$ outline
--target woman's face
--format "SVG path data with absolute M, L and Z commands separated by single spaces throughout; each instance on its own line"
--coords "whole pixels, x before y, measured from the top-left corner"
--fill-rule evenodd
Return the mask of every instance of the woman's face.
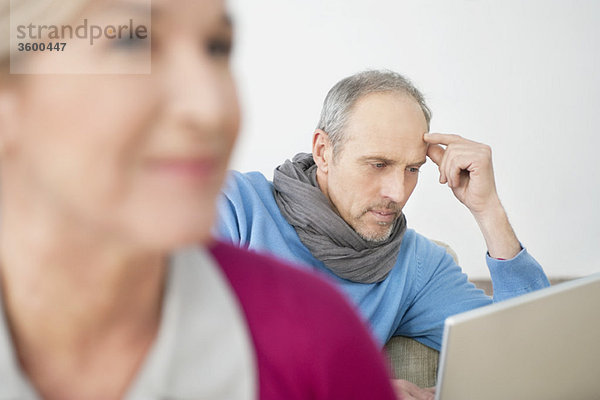
M 215 212 L 214 203 L 222 183 L 228 161 L 239 128 L 239 111 L 235 88 L 229 65 L 232 30 L 222 0 L 152 0 L 152 32 L 151 75 L 37 75 L 9 76 L 14 82 L 8 87 L 14 91 L 9 103 L 4 103 L 4 115 L 0 120 L 2 191 L 11 192 L 32 214 L 109 238 L 155 249 L 167 249 L 208 239 Z M 137 41 L 119 41 L 99 40 L 94 51 L 98 58 L 86 57 L 73 51 L 59 62 L 82 67 L 98 67 L 98 63 L 141 63 L 143 48 Z M 143 17 L 135 14 L 136 6 L 147 4 L 147 0 L 124 0 L 95 3 L 86 13 L 104 17 L 122 9 L 143 23 Z M 39 53 L 31 57 L 39 68 L 56 60 Z

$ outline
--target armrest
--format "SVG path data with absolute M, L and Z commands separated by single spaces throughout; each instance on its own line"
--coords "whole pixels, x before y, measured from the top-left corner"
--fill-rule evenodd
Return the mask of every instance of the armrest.
M 401 336 L 397 336 L 390 339 L 384 348 L 390 361 L 395 378 L 409 381 L 421 387 L 431 387 L 436 385 L 439 352 L 424 345 L 411 338 Z

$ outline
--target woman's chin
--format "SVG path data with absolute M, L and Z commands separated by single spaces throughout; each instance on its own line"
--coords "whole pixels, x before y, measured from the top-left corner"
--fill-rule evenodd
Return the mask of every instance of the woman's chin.
M 171 219 L 163 218 L 159 220 L 155 219 L 151 222 L 147 221 L 140 226 L 135 227 L 132 233 L 135 241 L 139 243 L 144 247 L 155 251 L 168 252 L 189 246 L 208 245 L 214 240 L 211 228 L 215 219 L 211 216 L 196 216 L 187 218 L 179 218 L 175 217 Z

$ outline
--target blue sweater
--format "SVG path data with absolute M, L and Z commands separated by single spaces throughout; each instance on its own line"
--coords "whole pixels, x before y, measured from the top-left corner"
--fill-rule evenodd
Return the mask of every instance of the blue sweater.
M 339 286 L 369 322 L 377 339 L 383 344 L 392 336 L 399 335 L 411 337 L 430 347 L 440 350 L 444 321 L 448 316 L 486 305 L 548 286 L 549 282 L 540 265 L 524 249 L 513 259 L 500 261 L 487 256 L 487 263 L 495 290 L 493 299 L 470 283 L 461 269 L 444 249 L 411 229 L 407 229 L 401 245 L 397 262 L 384 281 L 372 284 L 356 283 L 337 277 L 302 244 L 295 230 L 283 217 L 274 198 L 272 183 L 258 172 L 245 173 L 232 172 L 225 185 L 218 206 L 219 217 L 216 227 L 217 235 L 224 240 L 258 251 L 267 252 L 294 263 L 299 267 L 320 271 Z

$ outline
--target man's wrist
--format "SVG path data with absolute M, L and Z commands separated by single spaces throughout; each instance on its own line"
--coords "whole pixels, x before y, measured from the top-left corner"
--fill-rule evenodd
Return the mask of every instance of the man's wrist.
M 522 249 L 522 248 L 510 224 L 506 212 L 498 199 L 496 204 L 488 208 L 484 212 L 477 214 L 473 213 L 475 218 L 485 239 L 490 257 L 498 259 L 513 259 Z

